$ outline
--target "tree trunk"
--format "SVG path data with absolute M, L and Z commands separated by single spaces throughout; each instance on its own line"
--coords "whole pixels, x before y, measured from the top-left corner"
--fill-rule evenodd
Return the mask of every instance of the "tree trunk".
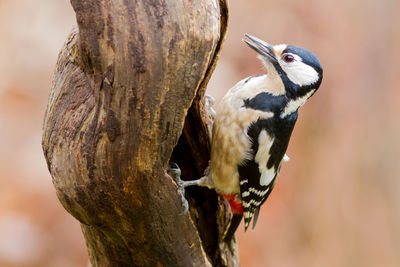
M 67 211 L 80 221 L 88 249 L 90 261 L 95 266 L 235 266 L 239 264 L 236 246 L 231 251 L 220 238 L 230 218 L 229 207 L 214 191 L 200 188 L 189 189 L 186 195 L 190 204 L 189 214 L 181 215 L 183 208 L 176 184 L 166 172 L 170 161 L 176 162 L 181 167 L 184 178 L 200 178 L 208 164 L 210 148 L 210 127 L 212 122 L 204 105 L 204 94 L 206 85 L 214 68 L 225 36 L 228 15 L 225 0 L 126 0 L 122 1 L 100 0 L 71 0 L 77 19 L 78 27 L 73 30 L 59 55 L 43 129 L 43 149 L 58 197 Z

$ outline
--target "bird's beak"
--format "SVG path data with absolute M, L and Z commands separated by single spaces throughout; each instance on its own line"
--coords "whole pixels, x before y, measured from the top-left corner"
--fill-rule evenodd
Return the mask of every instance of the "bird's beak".
M 245 42 L 253 49 L 261 55 L 265 57 L 272 62 L 277 62 L 277 60 L 273 51 L 273 46 L 270 44 L 255 37 L 248 34 L 245 34 L 245 35 L 247 39 L 243 39 L 244 43 Z

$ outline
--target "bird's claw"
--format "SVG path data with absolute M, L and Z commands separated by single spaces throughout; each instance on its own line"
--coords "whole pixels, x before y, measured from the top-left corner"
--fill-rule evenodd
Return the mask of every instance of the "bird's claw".
M 181 182 L 180 175 L 181 177 L 181 171 L 179 167 L 176 163 L 170 163 L 170 166 L 168 170 L 167 171 L 170 176 L 178 183 Z
M 186 215 L 189 209 L 189 205 L 187 200 L 186 199 L 184 195 L 185 195 L 185 192 L 184 187 L 179 186 L 179 192 L 181 196 L 181 198 L 182 204 L 184 208 L 183 212 L 179 214 L 179 215 L 183 216 L 181 215 Z
M 180 177 L 181 175 L 181 171 L 179 167 L 176 163 L 171 163 L 170 167 L 167 172 L 174 180 L 178 186 L 178 191 L 181 197 L 182 204 L 184 208 L 184 211 L 180 214 L 178 215 L 184 215 L 188 213 L 189 207 L 188 201 L 186 200 L 185 195 L 184 183 L 181 179 Z
M 213 120 L 214 118 L 215 120 L 216 113 L 214 109 L 212 107 L 215 101 L 215 100 L 212 96 L 206 95 L 205 96 L 205 104 L 208 109 L 209 112 Z
M 209 105 L 209 106 L 213 106 L 214 102 L 215 104 L 215 100 L 212 96 L 208 95 L 205 95 L 206 100 Z

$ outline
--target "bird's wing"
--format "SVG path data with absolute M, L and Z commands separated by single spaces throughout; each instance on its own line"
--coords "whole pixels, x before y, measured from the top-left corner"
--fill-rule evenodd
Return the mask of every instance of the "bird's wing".
M 254 215 L 253 227 L 254 229 L 259 212 L 259 208 L 266 200 L 273 188 L 276 177 L 279 171 L 281 162 L 286 151 L 292 130 L 297 119 L 297 112 L 294 112 L 290 115 L 281 119 L 278 113 L 285 105 L 285 96 L 275 96 L 267 92 L 261 92 L 253 98 L 244 101 L 244 107 L 250 110 L 257 110 L 263 112 L 273 112 L 274 116 L 264 119 L 260 118 L 252 123 L 247 129 L 247 134 L 251 141 L 251 151 L 252 157 L 243 162 L 238 168 L 240 179 L 240 189 L 243 208 L 244 212 L 245 230 L 249 225 Z
M 267 120 L 258 120 L 250 126 L 247 132 L 252 141 L 252 145 L 251 149 L 252 157 L 241 164 L 238 168 L 240 179 L 239 184 L 245 224 L 245 230 L 247 229 L 253 216 L 253 228 L 255 227 L 259 212 L 259 208 L 265 201 L 272 190 L 277 173 L 277 171 L 273 166 L 268 169 L 267 166 L 268 159 L 270 158 L 270 149 L 273 144 L 273 140 L 266 131 L 266 127 L 271 122 Z

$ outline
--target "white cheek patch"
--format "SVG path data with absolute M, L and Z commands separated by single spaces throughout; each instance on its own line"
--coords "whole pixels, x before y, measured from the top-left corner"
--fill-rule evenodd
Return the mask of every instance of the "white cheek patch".
M 286 62 L 280 59 L 279 62 L 283 70 L 284 70 L 291 82 L 301 86 L 305 86 L 310 85 L 318 81 L 319 77 L 319 75 L 317 71 L 312 67 L 302 62 L 302 58 L 295 54 L 289 53 L 289 55 L 293 56 L 295 60 L 291 62 Z
M 297 60 L 290 63 L 285 63 L 282 67 L 285 72 L 290 80 L 294 83 L 298 85 L 303 86 L 310 85 L 318 81 L 319 77 L 319 75 L 316 70 L 312 67 L 300 61 L 297 61 Z

